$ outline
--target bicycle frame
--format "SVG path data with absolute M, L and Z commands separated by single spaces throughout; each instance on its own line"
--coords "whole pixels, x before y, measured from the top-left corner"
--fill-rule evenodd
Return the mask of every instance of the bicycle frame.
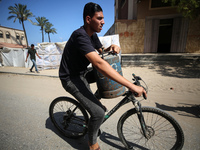
M 141 103 L 137 100 L 136 99 L 133 94 L 133 93 L 129 91 L 125 93 L 126 96 L 115 106 L 104 116 L 104 120 L 103 120 L 102 124 L 109 118 L 121 107 L 126 104 L 130 102 L 132 102 L 135 107 L 138 117 L 143 133 L 145 137 L 145 138 L 149 139 L 149 137 L 147 133 L 147 127 L 143 117 L 141 107 Z
M 102 123 L 103 124 L 111 115 L 112 117 L 112 113 L 113 114 L 122 106 L 130 102 L 132 100 L 128 98 L 130 97 L 129 96 L 132 94 L 129 92 L 124 94 L 127 96 L 125 97 L 114 107 L 106 114 Z
M 115 106 L 104 116 L 104 120 L 103 120 L 102 124 L 109 118 L 121 107 L 126 104 L 130 102 L 132 102 L 135 107 L 137 114 L 142 130 L 145 137 L 145 138 L 149 139 L 147 132 L 147 130 L 148 130 L 143 117 L 141 107 L 141 103 L 135 98 L 134 93 L 130 92 L 132 91 L 127 91 L 124 95 L 125 97 Z M 134 76 L 136 80 L 135 84 L 137 85 L 141 85 L 140 84 L 139 80 L 142 78 Z M 76 108 L 73 110 L 74 111 Z
M 127 92 L 123 95 L 127 95 L 115 106 L 106 114 L 102 123 L 102 124 L 110 117 L 121 107 L 126 104 L 132 101 L 134 106 L 136 107 L 134 108 L 138 108 L 138 106 L 137 105 L 139 101 L 134 98 L 136 97 L 134 97 L 132 92 L 129 91 Z M 139 109 L 136 110 L 138 111 Z

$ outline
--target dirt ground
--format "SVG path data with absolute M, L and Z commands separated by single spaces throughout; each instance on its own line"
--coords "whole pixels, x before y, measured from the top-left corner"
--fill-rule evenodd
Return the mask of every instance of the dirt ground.
M 17 149 L 74 149 L 87 149 L 87 141 L 84 139 L 78 141 L 74 140 L 68 139 L 58 134 L 56 130 L 52 125 L 49 119 L 48 109 L 51 102 L 54 98 L 61 96 L 71 96 L 66 93 L 62 87 L 58 78 L 44 77 L 40 76 L 20 75 L 1 73 L 0 76 L 0 115 L 1 113 L 0 122 L 0 138 L 1 136 L 0 144 L 2 150 Z M 148 86 L 149 90 L 148 94 L 148 98 L 146 101 L 142 101 L 142 106 L 152 106 L 160 108 L 171 114 L 180 124 L 183 129 L 185 136 L 185 143 L 183 149 L 186 150 L 200 150 L 200 78 L 199 70 L 195 72 L 194 68 L 190 68 L 190 72 L 187 68 L 182 68 L 168 67 L 162 68 L 158 66 L 148 65 L 149 66 L 131 67 L 122 67 L 124 77 L 131 81 L 132 77 L 132 73 L 141 76 Z M 103 150 L 108 150 L 123 149 L 123 146 L 118 138 L 116 125 L 119 118 L 127 109 L 132 107 L 129 105 L 122 108 L 101 126 L 104 132 L 98 141 Z M 114 99 L 102 99 L 102 103 L 110 110 L 122 97 L 119 97 Z M 96 89 L 96 85 L 92 83 L 91 87 L 94 92 Z M 53 70 L 56 72 L 59 70 Z

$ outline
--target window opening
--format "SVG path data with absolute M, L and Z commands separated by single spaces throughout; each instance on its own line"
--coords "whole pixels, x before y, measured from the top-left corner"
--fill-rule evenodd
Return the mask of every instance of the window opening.
M 24 40 L 24 35 L 22 35 L 21 38 L 21 40 Z
M 6 32 L 6 38 L 9 39 L 10 39 L 10 33 L 8 32 Z
M 120 8 L 123 8 L 125 4 L 126 0 L 121 0 L 120 4 Z
M 155 8 L 166 7 L 172 7 L 172 5 L 170 1 L 169 0 L 166 4 L 163 0 L 151 0 L 151 8 Z M 181 0 L 177 0 L 175 3 L 175 6 L 177 6 L 180 1 Z
M 18 33 L 16 35 L 16 39 L 18 39 L 19 41 L 20 37 Z
M 0 38 L 3 38 L 3 33 L 4 32 L 0 31 Z

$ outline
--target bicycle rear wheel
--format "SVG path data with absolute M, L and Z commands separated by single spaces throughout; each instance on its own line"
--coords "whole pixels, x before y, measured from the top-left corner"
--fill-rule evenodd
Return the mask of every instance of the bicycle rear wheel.
M 61 132 L 64 136 L 72 138 L 78 138 L 84 136 L 87 132 L 88 116 L 84 108 L 75 100 L 71 98 L 67 97 L 59 97 L 52 101 L 49 108 L 49 113 L 51 120 L 56 128 Z
M 135 109 L 132 109 L 123 114 L 119 120 L 117 128 L 120 139 L 127 149 L 141 149 L 162 150 L 177 150 L 182 149 L 184 142 L 184 135 L 182 130 L 179 124 L 178 123 L 172 116 L 165 112 L 159 109 L 150 107 L 142 107 L 142 112 L 147 129 L 148 136 L 149 136 L 147 140 L 144 135 Z

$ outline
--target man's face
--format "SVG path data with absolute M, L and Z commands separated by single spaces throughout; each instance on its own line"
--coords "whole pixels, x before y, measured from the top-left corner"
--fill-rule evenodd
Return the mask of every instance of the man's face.
M 31 46 L 31 49 L 34 49 L 34 46 Z
M 98 12 L 97 11 L 91 19 L 90 24 L 91 29 L 95 32 L 99 33 L 102 29 L 103 25 L 105 24 L 104 20 L 104 16 L 102 11 Z

